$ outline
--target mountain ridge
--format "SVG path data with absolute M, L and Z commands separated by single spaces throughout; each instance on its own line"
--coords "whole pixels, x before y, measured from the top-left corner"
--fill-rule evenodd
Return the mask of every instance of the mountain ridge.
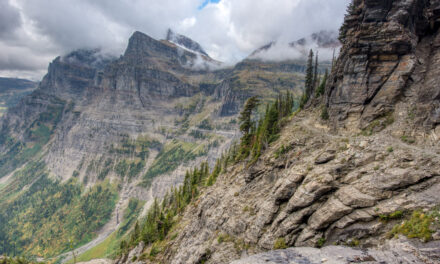
M 221 96 L 227 89 L 220 84 L 232 73 L 230 69 L 212 71 L 208 68 L 200 69 L 192 66 L 200 56 L 166 41 L 156 40 L 140 32 L 134 32 L 124 53 L 120 58 L 107 56 L 97 49 L 75 51 L 55 59 L 50 63 L 47 73 L 36 90 L 22 100 L 19 105 L 10 109 L 0 120 L 0 203 L 5 210 L 0 213 L 1 222 L 0 239 L 6 242 L 1 245 L 0 251 L 12 254 L 14 242 L 20 244 L 19 253 L 46 258 L 57 256 L 70 248 L 68 234 L 73 235 L 72 244 L 76 248 L 89 241 L 91 245 L 108 238 L 100 236 L 110 230 L 116 230 L 108 236 L 115 237 L 118 242 L 126 235 L 135 218 L 143 213 L 154 201 L 154 197 L 162 197 L 171 186 L 179 185 L 183 179 L 185 171 L 207 159 L 211 167 L 238 135 L 236 131 L 236 120 L 239 108 L 234 106 L 226 115 L 221 115 L 221 109 L 228 109 L 228 99 Z M 258 94 L 270 100 L 276 96 L 276 91 L 268 94 L 262 88 L 253 88 L 253 93 L 245 90 L 252 84 L 243 81 L 237 89 L 229 92 L 231 100 L 236 100 L 236 94 L 241 94 L 237 104 L 254 94 Z M 41 213 L 42 208 L 35 208 L 30 205 L 36 200 L 50 204 L 51 211 Z M 270 78 L 294 79 L 298 83 L 301 77 L 285 71 Z M 89 207 L 82 216 L 76 210 L 67 211 L 68 203 Z M 64 226 L 72 221 L 78 222 L 79 231 L 72 234 L 72 230 Z M 292 89 L 289 83 L 280 83 L 278 90 Z M 15 232 L 20 224 L 27 226 L 26 232 Z M 33 218 L 27 218 L 24 212 L 32 212 Z M 68 189 L 75 189 L 74 194 L 66 194 Z M 91 197 L 102 197 L 108 197 L 99 201 Z M 65 262 L 73 256 L 67 252 Z M 86 225 L 86 220 L 92 221 L 93 225 Z M 23 207 L 16 207 L 15 203 L 22 203 Z M 60 231 L 60 227 L 67 228 L 65 232 Z M 264 79 L 263 83 L 268 83 L 271 79 Z M 55 224 L 57 218 L 64 219 Z M 90 199 L 87 205 L 83 199 Z M 48 195 L 40 197 L 45 191 Z M 61 195 L 63 199 L 55 199 Z M 107 204 L 106 199 L 113 202 Z M 91 227 L 97 229 L 90 232 Z
M 393 1 L 355 0 L 349 8 L 340 35 L 343 47 L 326 85 L 324 95 L 314 94 L 304 108 L 284 122 L 279 135 L 256 160 L 239 158 L 246 140 L 222 160 L 221 171 L 215 183 L 201 188 L 200 193 L 186 208 L 170 233 L 164 239 L 135 241 L 130 252 L 122 254 L 116 263 L 133 263 L 137 261 L 149 263 L 263 263 L 321 263 L 325 262 L 344 263 L 362 262 L 375 263 L 437 263 L 440 259 L 440 226 L 439 217 L 440 165 L 439 124 L 436 120 L 439 107 L 437 69 L 439 47 L 440 1 L 397 0 Z

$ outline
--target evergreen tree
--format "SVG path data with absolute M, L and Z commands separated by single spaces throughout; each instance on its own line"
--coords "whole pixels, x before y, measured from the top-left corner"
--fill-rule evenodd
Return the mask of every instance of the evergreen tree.
M 334 48 L 333 50 L 332 61 L 331 66 L 331 70 L 333 70 L 335 63 L 335 59 L 336 61 L 335 56 L 335 52 L 336 52 Z
M 266 106 L 266 110 L 264 116 L 260 118 L 254 141 L 253 140 L 252 155 L 252 159 L 250 163 L 251 164 L 257 160 L 260 155 L 262 150 L 267 148 L 270 143 L 277 139 L 281 127 L 280 122 L 283 118 L 288 116 L 292 113 L 293 109 L 294 101 L 293 96 L 287 91 L 285 95 L 281 94 L 279 96 L 275 102 Z
M 328 77 L 328 70 L 326 69 L 325 73 L 321 82 L 316 91 L 316 97 L 318 97 L 324 94 L 326 84 Z
M 239 118 L 240 124 L 240 131 L 242 132 L 241 145 L 240 158 L 243 159 L 247 157 L 249 153 L 249 149 L 251 142 L 252 135 L 255 131 L 255 123 L 252 119 L 252 114 L 254 110 L 255 110 L 259 103 L 259 100 L 255 95 L 247 100 L 241 113 Z
M 317 51 L 315 58 L 314 71 L 313 80 L 312 89 L 311 96 L 317 88 L 318 84 L 319 86 L 318 76 L 319 78 L 318 73 L 318 52 Z
M 302 98 L 301 99 L 301 108 L 305 106 L 305 105 L 308 101 L 312 93 L 313 89 L 313 80 L 314 72 L 313 61 L 314 55 L 313 50 L 310 50 L 307 62 L 306 74 L 305 81 L 305 90 Z

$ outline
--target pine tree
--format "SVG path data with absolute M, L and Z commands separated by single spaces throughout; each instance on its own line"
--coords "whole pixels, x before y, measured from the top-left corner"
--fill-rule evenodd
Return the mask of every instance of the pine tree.
M 242 133 L 240 151 L 240 158 L 242 159 L 246 158 L 249 154 L 249 149 L 251 144 L 251 140 L 252 136 L 256 129 L 255 124 L 252 120 L 252 114 L 253 112 L 259 104 L 259 100 L 257 96 L 253 96 L 246 101 L 243 111 L 240 114 L 239 120 L 240 122 L 240 130 Z
M 318 87 L 316 91 L 316 97 L 318 97 L 324 94 L 324 92 L 326 84 L 328 77 L 328 70 L 326 69 L 324 76 Z
M 301 108 L 305 106 L 305 105 L 308 101 L 309 100 L 313 90 L 313 76 L 314 72 L 313 63 L 313 59 L 314 55 L 313 50 L 310 50 L 308 58 L 306 71 L 305 86 L 305 90 L 302 98 L 301 99 Z
M 319 85 L 318 76 L 318 52 L 317 52 L 315 57 L 314 72 L 313 79 L 312 90 L 311 95 L 313 95 L 316 90 L 318 85 Z
M 336 58 L 335 60 L 335 54 L 336 50 L 334 48 L 333 50 L 332 61 L 331 66 L 331 70 L 333 70 L 335 63 Z

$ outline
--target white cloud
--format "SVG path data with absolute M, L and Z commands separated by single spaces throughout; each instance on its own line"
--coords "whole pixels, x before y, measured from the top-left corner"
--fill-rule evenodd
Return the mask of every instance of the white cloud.
M 337 30 L 342 21 L 348 0 L 221 0 L 218 4 L 210 3 L 201 10 L 197 9 L 204 0 L 113 0 L 0 0 L 0 15 L 8 21 L 0 26 L 0 63 L 12 61 L 9 68 L 5 63 L 0 70 L 0 76 L 11 70 L 19 72 L 17 65 L 21 64 L 23 72 L 35 70 L 35 76 L 41 75 L 52 58 L 77 48 L 100 47 L 117 54 L 122 53 L 132 32 L 138 30 L 159 39 L 165 37 L 166 29 L 170 27 L 183 34 L 199 42 L 213 58 L 230 63 L 239 61 L 261 46 L 273 40 L 292 41 L 321 30 Z M 21 63 L 17 63 L 17 58 L 11 59 L 17 52 L 17 48 L 24 50 Z M 2 11 L 7 13 L 3 16 Z

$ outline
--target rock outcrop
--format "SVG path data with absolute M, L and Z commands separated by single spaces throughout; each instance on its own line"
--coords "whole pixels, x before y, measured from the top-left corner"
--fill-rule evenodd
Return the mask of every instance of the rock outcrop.
M 254 165 L 242 161 L 226 169 L 213 186 L 205 189 L 198 200 L 187 209 L 178 228 L 178 234 L 153 261 L 163 263 L 228 263 L 237 259 L 235 263 L 440 263 L 439 233 L 440 179 L 440 149 L 438 123 L 439 104 L 438 53 L 440 2 L 435 0 L 401 0 L 391 1 L 355 0 L 342 28 L 341 37 L 344 44 L 327 86 L 324 102 L 329 111 L 330 121 L 322 121 L 320 108 L 309 108 L 295 115 L 282 130 L 279 139 L 269 147 Z M 249 257 L 254 254 L 287 247 L 298 247 Z M 422 233 L 421 225 L 425 225 L 427 233 Z M 148 246 L 143 251 L 148 254 Z
M 331 116 L 337 126 L 357 127 L 364 128 L 368 126 L 371 121 L 389 114 L 396 110 L 397 105 L 400 101 L 411 107 L 408 111 L 414 113 L 417 118 L 415 124 L 432 130 L 439 124 L 440 103 L 439 98 L 440 90 L 438 85 L 440 81 L 438 72 L 440 51 L 439 47 L 440 35 L 438 29 L 440 25 L 440 2 L 435 0 L 387 1 L 363 0 L 355 0 L 350 8 L 341 31 L 341 37 L 344 44 L 327 88 L 327 105 Z
M 406 212 L 409 218 L 412 211 L 422 209 L 429 211 L 440 205 L 440 199 L 437 194 L 440 190 L 440 156 L 438 142 L 435 147 L 420 146 L 408 144 L 392 136 L 392 132 L 400 128 L 391 126 L 384 130 L 371 136 L 330 135 L 328 129 L 319 122 L 318 112 L 304 111 L 296 116 L 283 131 L 280 139 L 261 157 L 260 161 L 249 169 L 243 169 L 243 163 L 234 166 L 221 176 L 216 184 L 204 192 L 199 200 L 186 213 L 177 239 L 171 243 L 171 248 L 161 261 L 167 263 L 196 263 L 210 255 L 206 263 L 227 263 L 246 254 L 250 255 L 270 250 L 281 240 L 286 246 L 305 247 L 315 247 L 319 245 L 331 245 L 372 247 L 385 242 L 392 227 L 404 221 L 404 216 L 388 220 L 381 220 L 396 212 Z M 319 250 L 309 249 L 294 249 L 290 252 L 316 254 Z M 277 159 L 275 154 L 283 146 L 291 150 Z M 329 248 L 322 256 L 328 259 L 338 259 Z M 319 162 L 328 152 L 333 159 L 325 158 L 326 162 Z M 226 242 L 220 242 L 219 237 L 227 237 Z
M 429 263 L 434 263 L 425 255 L 426 249 L 429 251 L 430 248 L 421 249 L 407 241 L 397 240 L 389 242 L 380 249 L 357 249 L 338 246 L 329 246 L 321 249 L 313 248 L 292 248 L 284 250 L 270 251 L 265 253 L 259 254 L 231 262 L 231 264 L 320 264 L 322 263 L 331 264 L 368 263 L 375 264 L 385 263 L 390 264 Z M 431 245 L 437 247 L 438 245 Z
M 13 172 L 23 169 L 29 161 L 37 161 L 42 163 L 50 178 L 64 182 L 71 179 L 84 186 L 85 191 L 97 184 L 107 181 L 118 187 L 120 199 L 115 206 L 109 230 L 115 230 L 130 199 L 134 198 L 144 201 L 146 209 L 155 198 L 163 196 L 171 187 L 182 182 L 186 170 L 206 160 L 212 165 L 238 135 L 236 128 L 236 118 L 241 104 L 228 104 L 230 98 L 239 98 L 240 102 L 253 95 L 260 95 L 265 98 L 278 95 L 274 88 L 269 94 L 262 84 L 271 82 L 265 76 L 278 77 L 283 84 L 276 89 L 283 91 L 301 78 L 298 74 L 287 70 L 279 71 L 275 66 L 267 65 L 268 71 L 261 71 L 252 68 L 241 71 L 247 73 L 239 87 L 234 85 L 232 91 L 222 85 L 234 73 L 234 69 L 213 70 L 207 66 L 219 64 L 194 46 L 196 42 L 179 35 L 177 44 L 167 40 L 156 40 L 140 32 L 135 32 L 130 39 L 125 53 L 118 58 L 107 56 L 98 50 L 78 50 L 57 58 L 49 65 L 48 72 L 34 92 L 26 97 L 15 107 L 10 109 L 0 120 L 0 201 L 4 198 L 14 181 L 19 181 Z M 30 188 L 38 176 L 31 173 L 28 180 L 20 188 Z M 249 82 L 259 78 L 263 78 L 257 87 L 252 87 L 252 93 L 244 91 L 253 84 Z M 224 98 L 223 93 L 232 96 Z M 264 63 L 259 63 L 260 67 L 264 68 Z M 181 47 L 189 44 L 193 47 Z M 152 167 L 157 168 L 150 173 Z

